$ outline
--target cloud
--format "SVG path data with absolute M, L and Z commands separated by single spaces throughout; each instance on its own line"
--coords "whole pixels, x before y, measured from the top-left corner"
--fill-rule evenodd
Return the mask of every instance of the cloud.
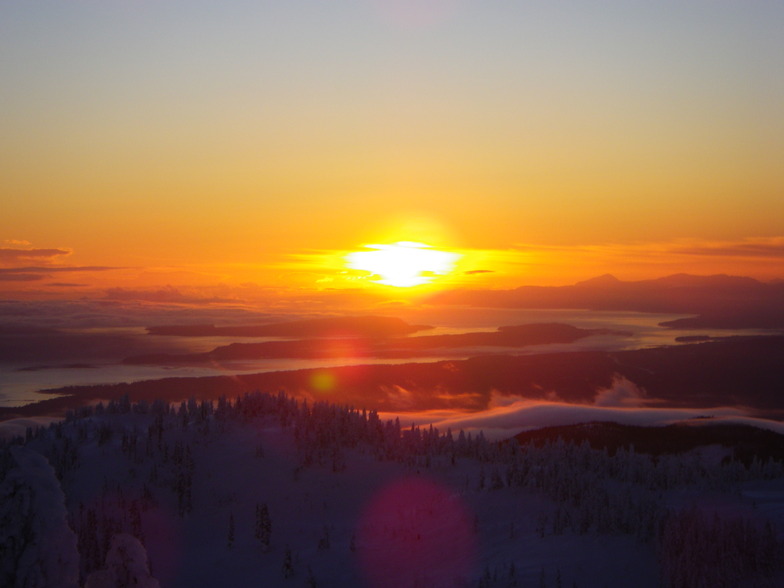
M 65 288 L 78 287 L 85 287 L 89 284 L 78 283 L 60 282 L 52 282 L 48 284 L 48 286 Z
M 44 279 L 47 275 L 18 272 L 15 271 L 7 272 L 0 270 L 0 281 L 11 282 L 27 282 L 36 281 Z
M 597 394 L 594 401 L 595 405 L 601 407 L 638 407 L 644 404 L 646 395 L 645 390 L 639 387 L 633 382 L 623 376 L 615 373 L 610 387 L 597 390 Z
M 23 262 L 28 262 L 31 260 L 37 260 L 50 261 L 58 257 L 71 254 L 71 250 L 49 248 L 51 249 L 29 249 L 7 248 L 0 248 L 0 263 L 6 265 L 10 265 Z
M 61 419 L 54 417 L 33 417 L 31 418 L 20 418 L 7 420 L 0 423 L 0 439 L 11 439 L 19 436 L 24 437 L 28 428 L 35 429 L 46 426 Z
M 403 410 L 416 406 L 416 393 L 399 385 L 393 385 L 389 386 L 383 385 L 380 388 L 381 392 L 390 399 L 394 406 L 399 406 Z
M 732 241 L 712 241 L 696 239 L 681 239 L 663 242 L 621 243 L 611 243 L 599 245 L 561 246 L 518 245 L 513 249 L 521 253 L 529 252 L 538 253 L 568 253 L 603 258 L 622 257 L 632 255 L 639 258 L 654 257 L 663 255 L 682 256 L 695 256 L 737 258 L 784 258 L 784 236 L 774 236 L 770 237 L 750 237 Z
M 49 277 L 52 273 L 85 272 L 98 272 L 122 269 L 114 267 L 104 266 L 35 266 L 31 267 L 20 267 L 0 268 L 0 281 L 13 282 L 24 282 L 39 281 Z
M 483 251 L 484 262 L 473 264 L 478 267 L 491 267 L 497 271 L 496 280 L 503 280 L 513 276 L 518 280 L 521 275 L 529 276 L 529 284 L 565 285 L 610 272 L 623 280 L 648 279 L 676 273 L 695 273 L 695 267 L 702 274 L 728 274 L 748 276 L 763 280 L 781 277 L 784 254 L 784 236 L 764 237 L 749 237 L 723 241 L 690 238 L 665 241 L 613 242 L 562 245 L 517 243 L 511 249 Z
M 695 243 L 677 246 L 671 249 L 672 253 L 687 255 L 756 258 L 784 258 L 784 237 L 772 237 L 768 238 L 750 238 L 733 242 L 715 242 Z
M 32 266 L 29 267 L 0 268 L 0 273 L 9 273 L 24 272 L 48 274 L 50 273 L 73 272 L 88 272 L 107 271 L 125 269 L 121 267 L 105 266 Z
M 491 401 L 491 409 L 479 412 L 426 411 L 415 413 L 379 413 L 382 419 L 399 418 L 402 425 L 434 426 L 445 432 L 449 427 L 453 432 L 461 429 L 475 433 L 481 430 L 488 439 L 496 440 L 505 439 L 524 431 L 551 426 L 565 426 L 588 422 L 602 422 L 606 421 L 639 426 L 663 426 L 699 417 L 710 417 L 715 422 L 742 423 L 784 433 L 784 424 L 776 421 L 750 417 L 737 408 L 729 407 L 697 408 L 643 408 L 613 407 L 555 402 L 544 402 L 521 399 L 510 402 L 509 397 L 503 396 Z
M 175 306 L 163 304 L 147 304 L 142 301 L 111 301 L 104 298 L 92 299 L 79 298 L 75 300 L 0 300 L 0 329 L 9 334 L 28 334 L 32 332 L 47 335 L 51 329 L 79 329 L 101 327 L 143 327 L 159 324 L 212 324 L 235 325 L 258 324 L 303 318 L 312 318 L 314 314 L 287 316 L 269 313 L 266 308 L 262 311 L 256 306 L 245 308 L 234 306 Z M 19 330 L 7 331 L 12 327 Z
M 178 289 L 171 286 L 152 290 L 140 290 L 120 288 L 111 288 L 106 291 L 106 298 L 110 300 L 121 301 L 132 301 L 187 304 L 222 303 L 237 302 L 233 299 L 212 297 L 206 297 L 190 294 L 185 294 Z
M 471 275 L 489 273 L 494 273 L 494 271 L 492 270 L 479 269 L 477 270 L 469 270 L 464 272 L 465 275 Z
M 13 245 L 13 247 L 0 247 L 0 282 L 11 282 L 22 283 L 39 282 L 53 276 L 51 274 L 64 273 L 102 272 L 126 268 L 106 266 L 74 266 L 58 264 L 59 258 L 73 254 L 71 250 L 62 248 L 31 248 L 29 242 L 16 240 L 4 240 L 3 245 Z M 45 285 L 62 287 L 67 284 L 71 286 L 70 282 L 60 282 Z

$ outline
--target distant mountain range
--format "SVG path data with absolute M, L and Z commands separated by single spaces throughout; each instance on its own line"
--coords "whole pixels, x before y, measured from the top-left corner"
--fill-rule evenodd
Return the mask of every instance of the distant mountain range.
M 433 295 L 428 301 L 432 304 L 503 308 L 581 308 L 595 310 L 605 310 L 694 314 L 698 317 L 666 322 L 663 326 L 683 328 L 784 328 L 784 282 L 765 283 L 751 278 L 725 275 L 702 276 L 678 274 L 656 279 L 637 281 L 622 281 L 608 274 L 568 286 L 551 287 L 525 286 L 509 290 L 452 290 Z

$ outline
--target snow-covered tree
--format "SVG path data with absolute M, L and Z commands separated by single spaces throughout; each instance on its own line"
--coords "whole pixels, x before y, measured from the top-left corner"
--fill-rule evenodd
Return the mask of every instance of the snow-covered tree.
M 68 525 L 63 491 L 52 467 L 43 456 L 26 447 L 10 447 L 16 465 L 9 471 L 0 487 L 0 585 L 11 588 L 76 588 L 78 581 L 79 557 L 76 545 L 76 536 Z
M 159 581 L 151 576 L 149 571 L 147 551 L 139 540 L 129 534 L 119 534 L 112 537 L 111 546 L 106 558 L 106 569 L 94 572 L 88 578 L 84 588 L 118 588 L 123 587 L 146 588 L 159 588 Z

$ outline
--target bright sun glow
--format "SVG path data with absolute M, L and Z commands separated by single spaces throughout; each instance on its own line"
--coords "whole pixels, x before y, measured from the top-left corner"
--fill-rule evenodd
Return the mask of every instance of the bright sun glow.
M 375 283 L 399 287 L 411 287 L 429 283 L 437 277 L 451 272 L 460 254 L 437 250 L 423 243 L 403 241 L 390 244 L 373 244 L 364 246 L 370 251 L 353 252 L 346 256 L 346 263 L 349 268 L 367 271 L 373 274 L 372 279 Z

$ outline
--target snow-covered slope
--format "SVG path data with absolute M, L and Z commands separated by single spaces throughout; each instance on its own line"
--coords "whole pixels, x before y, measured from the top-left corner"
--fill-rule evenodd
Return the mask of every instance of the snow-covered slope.
M 712 579 L 733 578 L 737 585 L 783 585 L 781 532 L 784 527 L 784 473 L 780 463 L 754 463 L 748 468 L 737 462 L 703 459 L 698 453 L 654 458 L 622 450 L 614 454 L 556 441 L 539 447 L 487 441 L 483 435 L 401 426 L 399 421 L 383 421 L 374 413 L 326 404 L 309 404 L 282 395 L 252 394 L 230 401 L 138 404 L 122 401 L 87 409 L 0 447 L 0 487 L 3 491 L 2 568 L 4 586 L 69 586 L 65 583 L 24 583 L 22 566 L 6 554 L 24 552 L 28 565 L 50 566 L 54 556 L 90 588 L 128 583 L 166 588 L 289 586 L 451 587 L 460 586 L 639 587 L 717 585 Z M 64 524 L 57 526 L 56 506 L 20 508 L 19 504 L 58 504 Z

